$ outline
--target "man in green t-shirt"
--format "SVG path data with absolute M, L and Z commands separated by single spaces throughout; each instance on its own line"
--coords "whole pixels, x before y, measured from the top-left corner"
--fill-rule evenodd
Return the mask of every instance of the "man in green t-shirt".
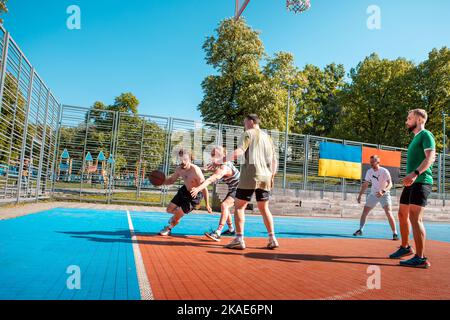
M 428 260 L 424 255 L 425 241 L 426 232 L 423 222 L 424 209 L 427 204 L 427 199 L 432 190 L 433 179 L 432 176 L 432 167 L 435 160 L 435 140 L 433 134 L 424 128 L 428 117 L 426 111 L 422 109 L 409 110 L 406 125 L 410 132 L 414 133 L 413 139 L 409 145 L 407 153 L 407 163 L 406 168 L 407 176 L 403 179 L 404 188 L 400 199 L 399 214 L 399 219 L 402 244 L 396 252 L 390 255 L 390 258 L 395 259 L 414 254 L 414 251 L 409 244 L 409 220 L 411 223 L 416 249 L 416 253 L 412 259 L 400 261 L 400 265 L 411 267 L 427 268 L 431 266 Z

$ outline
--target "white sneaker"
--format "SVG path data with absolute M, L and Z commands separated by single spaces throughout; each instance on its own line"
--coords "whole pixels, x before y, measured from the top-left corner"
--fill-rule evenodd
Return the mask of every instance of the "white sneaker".
M 269 238 L 269 242 L 267 246 L 268 249 L 274 249 L 279 247 L 279 243 L 278 242 L 275 238 L 271 238 L 270 240 Z
M 170 226 L 165 226 L 159 233 L 159 235 L 163 236 L 167 236 L 170 235 L 171 231 L 172 230 L 168 227 Z
M 235 249 L 244 250 L 246 246 L 244 240 L 239 240 L 238 238 L 234 238 L 229 244 L 225 245 L 225 248 L 231 249 Z

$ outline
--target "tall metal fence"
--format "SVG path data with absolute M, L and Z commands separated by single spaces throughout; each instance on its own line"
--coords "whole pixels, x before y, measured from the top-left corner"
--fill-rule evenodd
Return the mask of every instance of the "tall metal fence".
M 61 105 L 38 75 L 36 71 L 6 30 L 0 26 L 0 204 L 43 199 L 49 197 L 82 201 L 95 201 L 107 203 L 166 204 L 178 186 L 156 188 L 151 185 L 147 177 L 150 170 L 159 169 L 168 175 L 174 172 L 176 165 L 176 152 L 181 147 L 193 150 L 194 161 L 201 165 L 208 162 L 211 149 L 218 145 L 225 146 L 229 153 L 236 147 L 244 128 L 214 123 L 203 123 L 183 119 L 133 114 L 71 106 Z M 406 150 L 393 147 L 290 133 L 285 144 L 285 133 L 270 131 L 279 156 L 279 169 L 275 182 L 275 189 L 316 192 L 322 194 L 330 192 L 344 199 L 350 194 L 358 192 L 361 180 L 318 177 L 319 147 L 321 141 L 331 141 L 349 145 L 366 146 L 389 150 L 396 150 L 402 153 L 401 177 L 405 176 Z M 438 154 L 433 170 L 435 181 L 432 198 L 442 200 L 443 206 L 450 195 L 450 155 Z
M 54 170 L 60 104 L 38 75 L 36 71 L 6 30 L 0 25 L 0 164 L 0 203 L 15 201 L 37 200 L 50 195 L 52 188 L 52 174 Z
M 174 172 L 176 165 L 176 151 L 180 148 L 188 148 L 192 150 L 195 163 L 202 165 L 208 162 L 210 150 L 217 145 L 223 145 L 230 153 L 236 146 L 244 128 L 220 124 L 204 123 L 182 119 L 140 115 L 63 105 L 61 112 L 60 133 L 55 169 L 57 167 L 54 196 L 58 198 L 116 203 L 166 204 L 177 186 L 155 188 L 149 182 L 147 176 L 150 171 L 156 169 L 162 170 L 168 175 Z M 406 157 L 406 149 L 306 135 L 289 134 L 287 147 L 285 151 L 284 133 L 276 131 L 268 131 L 275 143 L 279 159 L 279 170 L 275 181 L 276 189 L 282 190 L 284 180 L 287 189 L 314 191 L 319 193 L 332 192 L 345 199 L 347 195 L 359 191 L 361 180 L 356 180 L 322 177 L 318 177 L 319 147 L 321 141 L 330 141 L 348 145 L 373 147 L 388 150 L 400 151 L 402 155 L 401 177 L 405 177 Z M 438 154 L 433 170 L 435 182 L 432 198 L 443 200 L 450 195 L 450 169 L 448 165 L 450 157 L 446 156 L 447 167 L 443 166 L 443 154 Z M 447 178 L 444 185 L 444 174 Z M 393 189 L 394 196 L 397 191 Z

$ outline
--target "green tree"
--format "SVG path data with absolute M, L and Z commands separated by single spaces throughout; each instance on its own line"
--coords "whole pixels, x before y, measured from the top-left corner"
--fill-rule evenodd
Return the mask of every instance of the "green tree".
M 335 116 L 341 112 L 341 107 L 338 101 L 338 96 L 344 84 L 345 70 L 343 65 L 337 65 L 333 63 L 326 66 L 323 70 L 311 64 L 306 65 L 303 71 L 303 74 L 307 81 L 308 85 L 306 92 L 300 96 L 301 98 L 298 102 L 295 118 L 296 125 L 294 129 L 295 132 L 320 136 L 329 136 L 336 125 L 338 117 Z
M 259 38 L 259 32 L 252 30 L 245 22 L 243 18 L 237 21 L 231 18 L 223 20 L 215 31 L 218 37 L 212 36 L 208 37 L 203 46 L 206 53 L 206 62 L 215 69 L 218 74 L 206 77 L 202 83 L 202 88 L 204 92 L 204 96 L 203 100 L 198 107 L 204 120 L 208 122 L 212 122 L 230 124 L 236 124 L 240 122 L 249 110 L 242 106 L 242 101 L 247 99 L 242 95 L 248 95 L 249 90 L 253 92 L 261 84 L 262 76 L 260 69 L 259 61 L 263 58 L 264 50 L 262 42 Z
M 209 76 L 203 81 L 202 86 L 204 93 L 204 97 L 198 108 L 201 112 L 203 119 L 208 122 L 222 123 L 236 125 L 241 125 L 244 117 L 249 113 L 256 113 L 260 116 L 265 128 L 283 130 L 285 129 L 285 123 L 287 100 L 287 89 L 286 84 L 295 84 L 304 87 L 306 82 L 302 74 L 294 64 L 294 58 L 292 54 L 284 52 L 275 53 L 274 57 L 268 58 L 264 52 L 264 48 L 258 32 L 251 29 L 242 18 L 236 22 L 233 18 L 222 21 L 216 31 L 217 37 L 212 36 L 207 38 L 203 47 L 206 53 L 206 62 L 216 70 L 218 74 Z M 294 127 L 295 105 L 291 109 L 289 117 L 289 127 Z M 265 66 L 261 67 L 260 62 L 264 57 L 266 61 Z M 299 93 L 293 92 L 293 98 Z
M 289 128 L 292 132 L 295 126 L 296 104 L 295 102 L 299 100 L 302 94 L 302 90 L 306 87 L 307 82 L 302 72 L 294 65 L 294 56 L 290 53 L 280 52 L 275 54 L 273 58 L 268 58 L 267 63 L 263 69 L 263 80 L 257 91 L 250 97 L 256 97 L 255 101 L 250 100 L 249 105 L 254 106 L 254 112 L 259 114 L 265 127 L 269 129 L 276 129 L 284 132 L 286 125 L 286 115 L 288 95 L 288 86 L 297 87 L 297 90 L 291 90 L 291 96 L 289 118 Z
M 442 122 L 442 112 L 450 114 L 450 50 L 447 46 L 440 49 L 434 49 L 428 54 L 428 59 L 419 64 L 416 69 L 416 73 L 415 88 L 419 96 L 420 100 L 419 106 L 427 111 L 429 118 L 426 128 L 433 132 L 436 137 L 437 141 L 438 150 L 442 150 L 442 139 L 443 135 Z
M 115 98 L 114 104 L 108 107 L 107 109 L 113 111 L 123 112 L 137 114 L 138 112 L 139 101 L 132 93 L 128 92 L 129 93 L 123 93 L 119 96 Z
M 0 15 L 4 13 L 6 14 L 8 12 L 7 3 L 8 0 L 0 0 Z M 0 19 L 0 23 L 3 23 L 3 19 L 1 17 Z
M 18 90 L 19 82 L 17 78 L 11 72 L 7 72 L 5 78 L 4 91 L 0 108 L 0 164 L 17 165 L 20 159 L 20 153 L 22 148 L 22 144 L 24 129 L 23 124 L 25 123 L 27 98 L 23 95 L 21 90 Z M 30 124 L 30 132 L 34 129 L 33 124 Z M 8 158 L 10 161 L 8 164 Z
M 339 102 L 342 108 L 341 115 L 333 133 L 334 137 L 372 143 L 403 147 L 409 142 L 409 136 L 404 125 L 407 111 L 418 102 L 418 93 L 414 90 L 415 68 L 413 63 L 402 58 L 394 60 L 380 59 L 378 55 L 372 54 L 350 71 L 351 82 L 345 85 L 339 97 Z

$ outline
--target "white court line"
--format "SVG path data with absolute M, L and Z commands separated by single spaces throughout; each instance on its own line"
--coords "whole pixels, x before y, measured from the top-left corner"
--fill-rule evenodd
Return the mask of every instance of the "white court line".
M 142 300 L 154 300 L 153 294 L 143 261 L 137 238 L 135 234 L 133 225 L 131 217 L 129 210 L 125 210 L 127 211 L 127 216 L 129 228 L 131 234 L 132 244 L 135 262 L 137 274 L 140 293 Z

